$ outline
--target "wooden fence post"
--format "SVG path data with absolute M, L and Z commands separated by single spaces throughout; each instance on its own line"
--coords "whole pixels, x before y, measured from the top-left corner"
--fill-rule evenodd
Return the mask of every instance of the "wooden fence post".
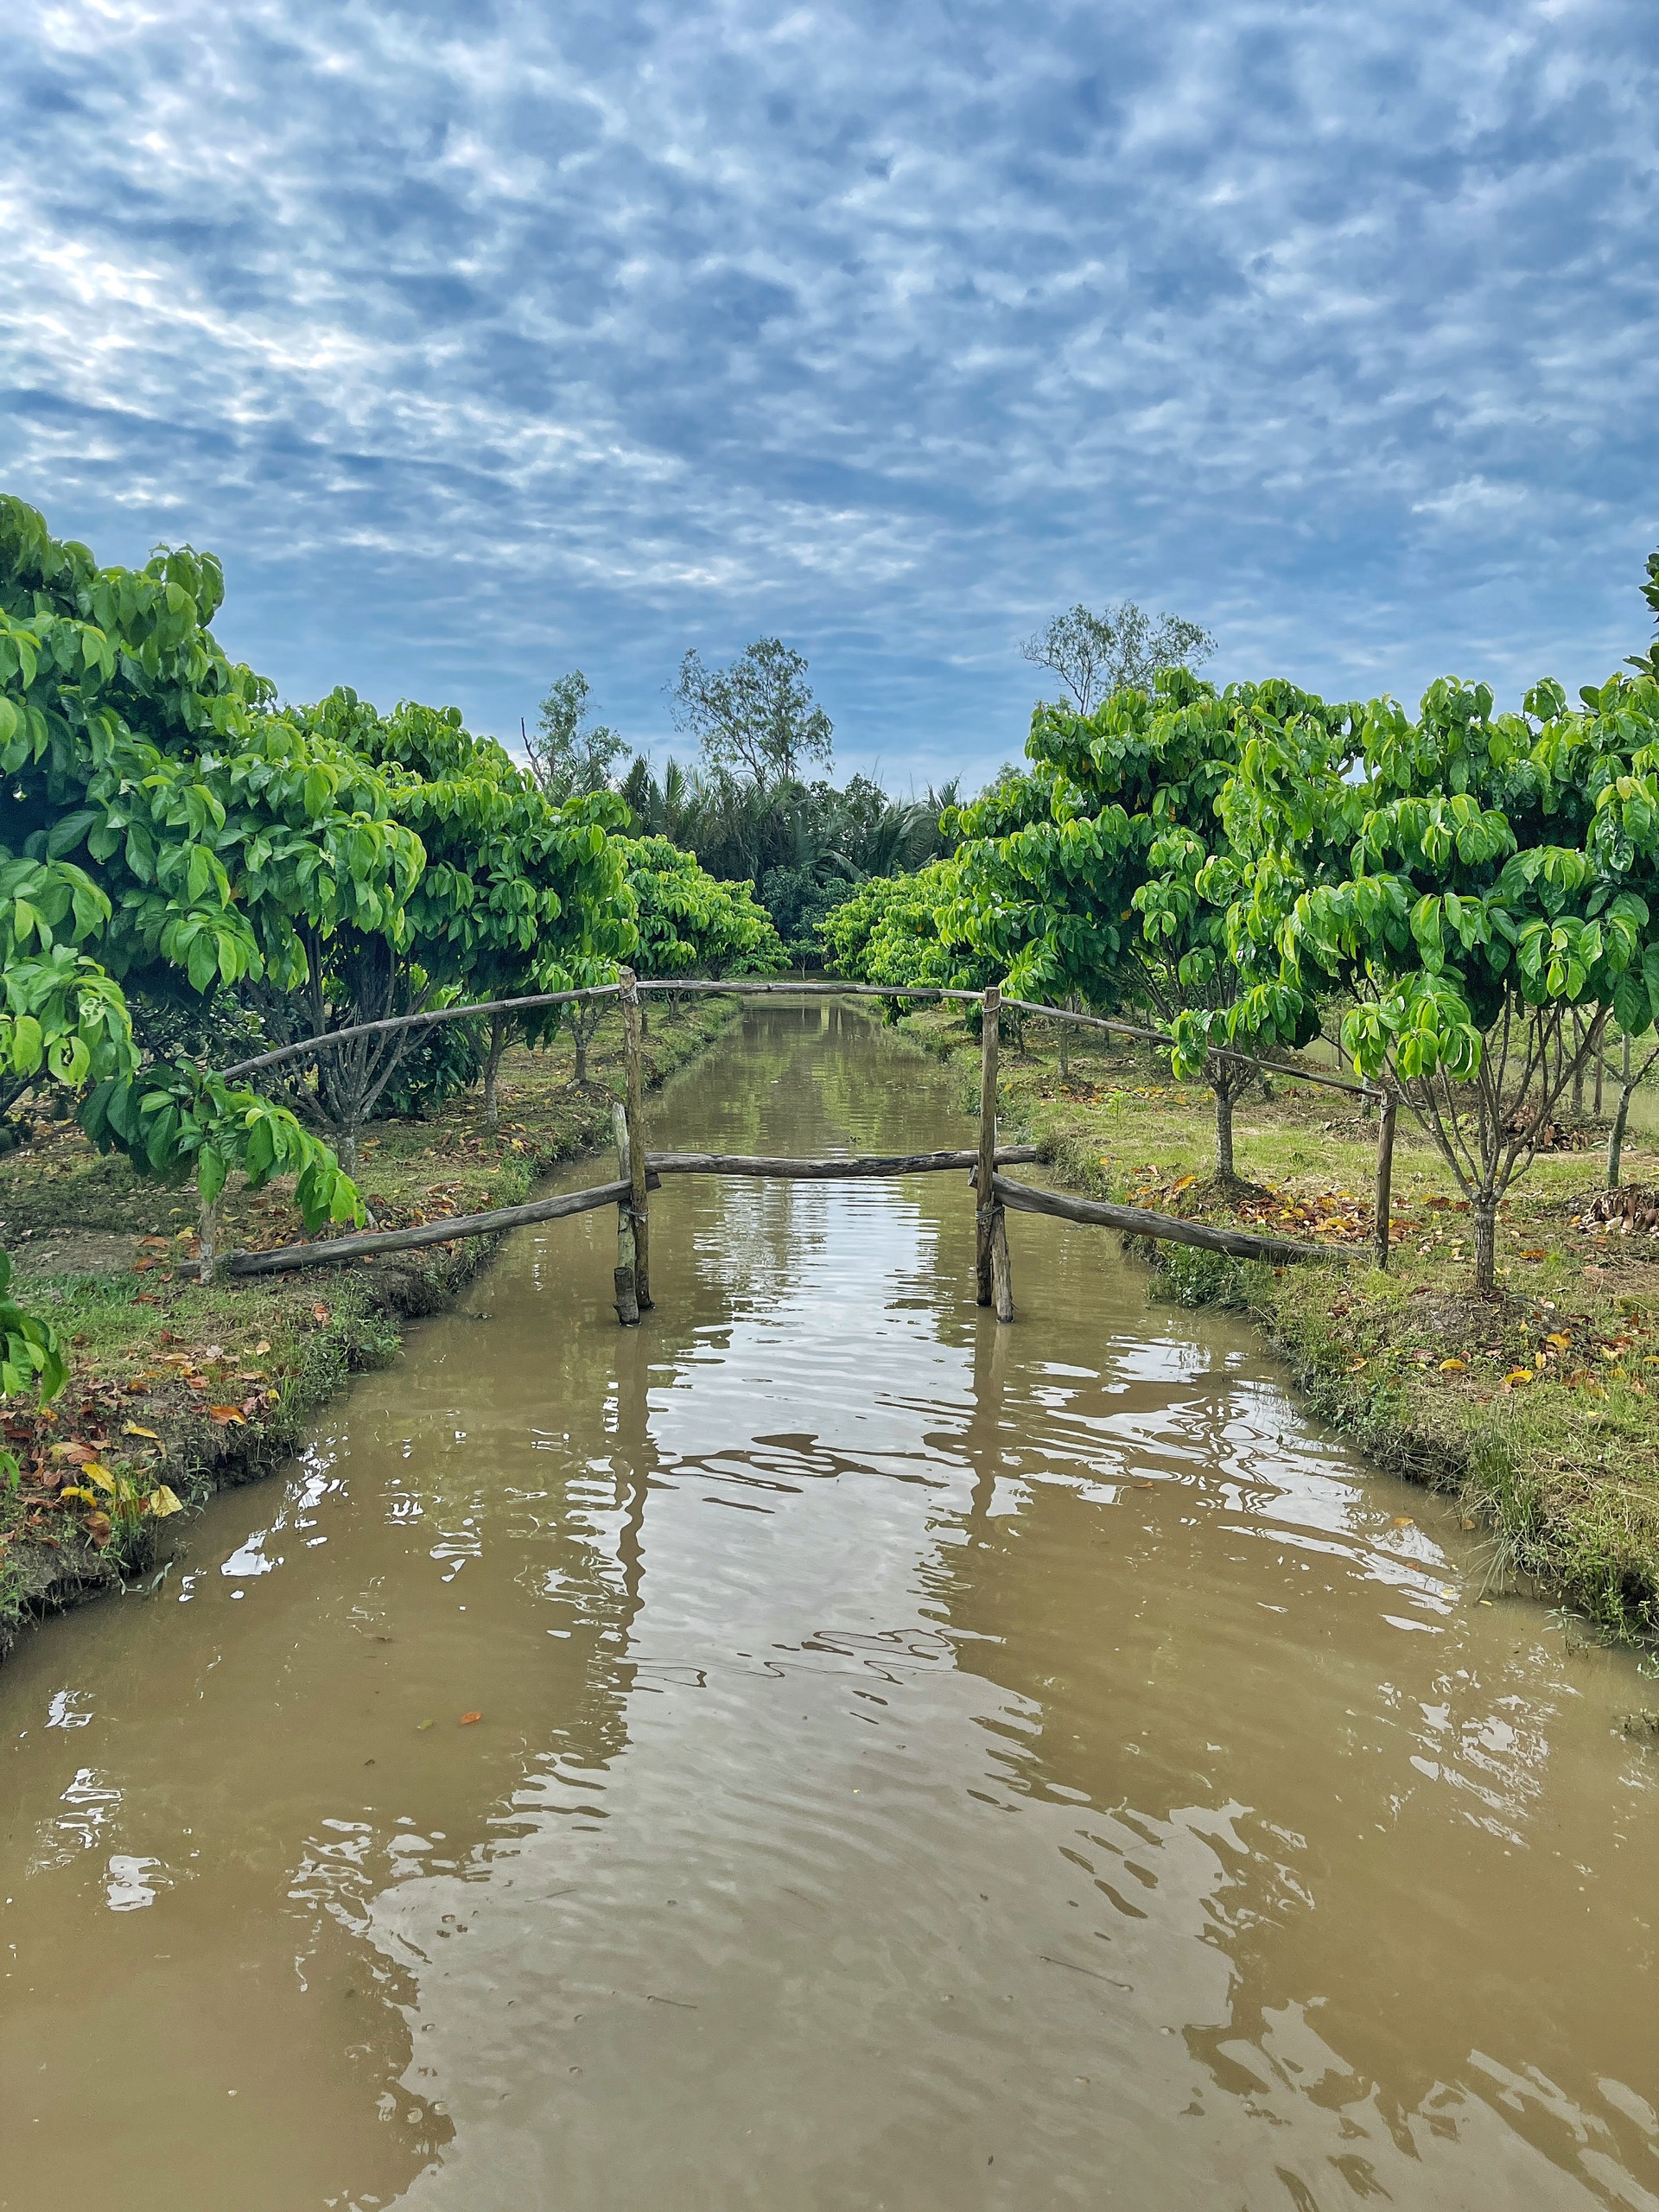
M 1375 1264 L 1379 1270 L 1386 1271 L 1389 1262 L 1392 1160 L 1398 1101 L 1390 1090 L 1383 1099 L 1378 1130 L 1374 1228 Z
M 633 1274 L 638 1307 L 642 1313 L 652 1309 L 649 1283 L 649 1227 L 644 1112 L 644 1077 L 639 995 L 634 970 L 626 966 L 620 970 L 626 1054 L 626 1111 L 630 1154 L 628 1174 L 632 1188 L 631 1212 L 634 1249 Z
M 615 1307 L 620 1323 L 626 1326 L 637 1325 L 640 1318 L 637 1290 L 637 1255 L 632 1203 L 632 1146 L 626 1107 L 619 1100 L 612 1104 L 613 1126 L 618 1160 L 618 1180 L 629 1187 L 617 1207 L 617 1262 L 614 1271 Z
M 978 1160 L 976 1173 L 976 1296 L 979 1306 L 1001 1305 L 997 1296 L 995 1230 L 1001 1225 L 1001 1270 L 1006 1294 L 1007 1269 L 1006 1230 L 1001 1220 L 1002 1210 L 995 1194 L 996 1105 L 1001 992 L 998 986 L 988 986 L 982 994 L 982 1064 Z

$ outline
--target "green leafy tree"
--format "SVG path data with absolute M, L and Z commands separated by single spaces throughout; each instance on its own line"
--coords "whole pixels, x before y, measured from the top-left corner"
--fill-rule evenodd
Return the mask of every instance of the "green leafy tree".
M 1086 715 L 1113 694 L 1129 688 L 1151 693 L 1159 671 L 1178 666 L 1195 671 L 1214 654 L 1217 640 L 1200 624 L 1166 613 L 1154 619 L 1134 601 L 1126 601 L 1097 614 L 1079 603 L 1053 619 L 1021 645 L 1022 658 L 1057 676 L 1078 713 Z
M 524 734 L 532 775 L 543 795 L 554 804 L 611 789 L 613 764 L 626 748 L 625 740 L 611 726 L 593 721 L 589 684 L 579 669 L 556 680 L 539 708 L 536 734 Z
M 1322 746 L 1309 728 L 1264 736 L 1245 753 L 1224 809 L 1234 849 L 1230 942 L 1247 970 L 1276 969 L 1255 991 L 1295 991 L 1310 1007 L 1335 991 L 1348 1001 L 1340 1040 L 1361 1072 L 1389 1079 L 1437 1147 L 1471 1205 L 1477 1287 L 1495 1288 L 1497 1209 L 1537 1152 L 1563 1096 L 1599 1044 L 1609 1014 L 1629 1036 L 1645 1034 L 1659 1009 L 1659 677 L 1648 672 L 1585 689 L 1575 708 L 1553 680 L 1534 687 L 1519 714 L 1495 714 L 1491 690 L 1446 679 L 1430 687 L 1414 719 L 1385 698 L 1359 717 L 1357 761 L 1346 744 Z
M 458 710 L 406 703 L 383 718 L 343 691 L 316 710 L 384 779 L 390 809 L 416 842 L 423 862 L 392 913 L 311 934 L 299 1003 L 308 1035 L 435 1007 L 458 991 L 486 1001 L 582 987 L 610 979 L 637 940 L 621 854 L 611 833 L 626 817 L 622 801 L 607 790 L 554 806 L 496 742 L 466 731 Z M 407 1029 L 353 1040 L 319 1058 L 315 1103 L 351 1163 L 359 1132 L 411 1046 Z M 491 1020 L 484 1061 L 486 1115 L 496 1122 L 498 1068 L 517 1023 L 505 1014 Z M 545 1033 L 554 1014 L 527 1033 Z
M 1001 970 L 965 942 L 946 943 L 940 936 L 941 917 L 956 907 L 962 894 L 956 862 L 945 858 L 910 874 L 868 878 L 825 916 L 820 926 L 826 959 L 836 974 L 853 981 L 893 986 L 907 984 L 978 990 L 1001 977 Z
M 786 964 L 785 951 L 768 912 L 755 901 L 750 883 L 721 881 L 709 874 L 692 854 L 679 849 L 662 837 L 620 841 L 629 885 L 635 901 L 639 942 L 633 961 L 640 975 L 654 979 L 695 976 L 714 978 L 729 974 L 772 974 Z
M 737 775 L 758 785 L 798 779 L 808 762 L 829 763 L 832 753 L 832 723 L 806 683 L 807 658 L 774 637 L 752 642 L 729 666 L 709 668 L 695 647 L 685 653 L 670 696 L 677 727 L 696 738 L 711 770 Z
M 218 563 L 186 548 L 158 553 L 142 571 L 99 569 L 86 547 L 54 539 L 35 511 L 7 499 L 0 505 L 0 953 L 4 963 L 4 1013 L 0 1014 L 0 1097 L 10 1103 L 19 1083 L 55 1084 L 79 1097 L 81 1120 L 96 1142 L 124 1148 L 139 1168 L 177 1180 L 193 1173 L 209 1218 L 230 1166 L 259 1178 L 282 1168 L 297 1173 L 308 1222 L 357 1217 L 357 1195 L 330 1155 L 280 1109 L 247 1092 L 232 1094 L 191 1065 L 144 1066 L 121 982 L 172 976 L 204 995 L 258 976 L 264 957 L 246 910 L 247 881 L 228 822 L 232 764 L 270 722 L 270 687 L 225 657 L 207 627 L 223 595 Z
M 942 934 L 965 940 L 1006 976 L 1010 994 L 1056 1005 L 1071 996 L 1145 1018 L 1174 1035 L 1177 1071 L 1203 1078 L 1214 1096 L 1217 1178 L 1236 1179 L 1233 1132 L 1235 1103 L 1255 1077 L 1248 1059 L 1274 1046 L 1304 1043 L 1317 1027 L 1317 1009 L 1275 976 L 1254 988 L 1226 934 L 1233 886 L 1217 807 L 1243 750 L 1260 732 L 1311 727 L 1326 741 L 1347 727 L 1348 714 L 1281 683 L 1216 689 L 1182 669 L 1161 673 L 1155 692 L 1119 690 L 1089 714 L 1047 705 L 1034 713 L 1026 772 L 1003 776 L 982 798 L 960 811 L 964 840 L 955 861 L 957 893 L 940 919 Z

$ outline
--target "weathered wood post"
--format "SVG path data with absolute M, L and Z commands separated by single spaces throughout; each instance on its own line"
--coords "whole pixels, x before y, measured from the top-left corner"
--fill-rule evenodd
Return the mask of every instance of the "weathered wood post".
M 982 1306 L 995 1305 L 1000 1320 L 1012 1319 L 1011 1282 L 1003 1210 L 995 1195 L 996 1104 L 1001 991 L 998 986 L 988 986 L 982 994 L 982 1067 L 978 1157 L 976 1173 L 976 1301 Z
M 639 996 L 634 971 L 626 966 L 620 970 L 625 1039 L 626 1071 L 625 1103 L 630 1155 L 626 1173 L 632 1188 L 631 1209 L 634 1250 L 633 1274 L 638 1307 L 642 1313 L 652 1309 L 649 1285 L 649 1226 L 644 1116 L 644 1076 Z
M 1389 1262 L 1392 1159 L 1398 1100 L 1391 1090 L 1383 1097 L 1378 1130 L 1374 1226 L 1375 1264 L 1379 1270 L 1386 1271 Z
M 1010 1322 L 1014 1317 L 1011 1278 L 1011 1265 L 1006 1227 L 1005 1211 L 1001 1203 L 995 1206 L 990 1232 L 991 1268 L 995 1309 L 999 1323 Z
M 629 1186 L 628 1195 L 619 1203 L 617 1210 L 617 1263 L 614 1269 L 615 1307 L 620 1323 L 626 1326 L 637 1325 L 640 1318 L 636 1275 L 637 1255 L 632 1203 L 632 1146 L 626 1107 L 621 1101 L 613 1103 L 612 1117 L 618 1161 L 618 1180 Z

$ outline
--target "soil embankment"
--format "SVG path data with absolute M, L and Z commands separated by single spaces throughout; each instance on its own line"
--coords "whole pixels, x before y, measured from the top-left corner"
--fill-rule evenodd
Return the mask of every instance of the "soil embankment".
M 17 1484 L 0 1490 L 0 1654 L 29 1618 L 120 1586 L 154 1564 L 165 1526 L 142 1505 L 165 1487 L 184 1509 L 266 1471 L 290 1452 L 304 1419 L 354 1371 L 384 1363 L 396 1352 L 404 1320 L 435 1312 L 488 1262 L 499 1239 L 481 1236 L 334 1268 L 203 1287 L 195 1278 L 194 1194 L 140 1180 L 124 1160 L 99 1158 L 69 1122 L 0 1159 L 0 1243 L 13 1255 L 16 1296 L 51 1317 L 65 1344 L 70 1380 L 56 1402 L 41 1409 L 14 1397 L 3 1408 L 4 1445 L 20 1464 Z M 464 1094 L 424 1120 L 378 1123 L 363 1144 L 359 1185 L 378 1224 L 391 1229 L 516 1203 L 553 1167 L 609 1141 L 612 1103 L 622 1084 L 620 1022 L 607 1019 L 588 1049 L 589 1082 L 576 1086 L 569 1041 L 510 1055 L 500 1076 L 497 1127 L 488 1127 L 479 1092 Z M 736 1001 L 709 998 L 654 1017 L 646 1043 L 647 1081 L 657 1086 L 724 1033 L 735 1015 Z M 221 1249 L 268 1249 L 304 1236 L 290 1188 L 276 1183 L 255 1196 L 226 1194 Z

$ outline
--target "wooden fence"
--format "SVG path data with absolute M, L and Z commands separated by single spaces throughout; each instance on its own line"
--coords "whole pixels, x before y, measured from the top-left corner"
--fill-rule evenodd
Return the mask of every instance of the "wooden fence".
M 219 1263 L 226 1274 L 241 1278 L 342 1263 L 505 1230 L 615 1205 L 618 1242 L 613 1293 L 620 1321 L 631 1326 L 651 1307 L 649 1193 L 668 1175 L 702 1174 L 792 1180 L 846 1179 L 967 1170 L 975 1200 L 975 1272 L 976 1300 L 1008 1321 L 1014 1311 L 1006 1211 L 1025 1211 L 1274 1264 L 1347 1258 L 1339 1249 L 1219 1227 L 1140 1208 L 1078 1198 L 1015 1181 L 999 1171 L 1038 1159 L 1034 1146 L 998 1146 L 996 1120 L 1000 1019 L 1003 1007 L 1061 1023 L 1172 1045 L 1167 1034 L 1139 1025 L 1004 997 L 995 985 L 982 991 L 856 984 L 690 980 L 642 982 L 626 968 L 615 984 L 437 1009 L 346 1027 L 254 1056 L 221 1071 L 227 1079 L 240 1077 L 364 1037 L 484 1015 L 526 1012 L 602 996 L 619 1000 L 624 1027 L 625 1092 L 613 1109 L 618 1171 L 615 1180 L 573 1192 L 405 1228 L 322 1238 L 263 1252 L 232 1253 Z M 809 1159 L 646 1150 L 640 994 L 648 991 L 967 1001 L 982 1010 L 978 1143 L 973 1150 Z M 1218 1046 L 1210 1050 L 1268 1073 L 1362 1096 L 1380 1105 L 1374 1261 L 1388 1266 L 1395 1099 L 1375 1086 Z

